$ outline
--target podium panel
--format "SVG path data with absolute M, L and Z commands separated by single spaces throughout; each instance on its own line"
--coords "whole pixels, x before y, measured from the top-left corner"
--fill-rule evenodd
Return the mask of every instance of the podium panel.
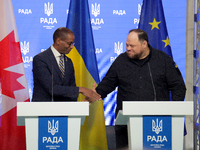
M 193 115 L 193 102 L 184 102 L 186 101 L 178 102 L 173 101 L 165 102 L 154 101 L 148 102 L 144 101 L 140 102 L 136 101 L 129 102 L 123 101 L 123 111 L 119 111 L 115 124 L 118 125 L 127 125 L 128 129 L 129 150 L 145 150 L 146 143 L 148 142 L 149 146 L 147 149 L 154 149 L 159 150 L 157 149 L 176 150 L 183 150 L 184 125 L 184 115 Z M 171 118 L 170 123 L 171 121 L 170 130 L 171 134 L 169 136 L 165 135 L 164 130 L 165 124 L 163 119 L 159 119 L 159 117 L 165 117 L 170 116 Z M 146 115 L 154 119 L 150 119 L 151 123 L 150 125 L 143 122 Z M 154 133 L 154 135 L 148 134 L 149 135 L 144 134 L 144 129 L 147 128 L 151 131 L 147 133 Z M 158 130 L 155 137 L 155 130 Z M 160 133 L 164 133 L 164 135 L 162 134 Z M 167 145 L 167 147 L 164 146 Z
M 39 139 L 39 123 L 40 117 L 51 117 L 56 118 L 61 117 L 67 117 L 68 121 L 67 122 L 67 146 L 67 150 L 79 150 L 80 128 L 82 123 L 83 125 L 85 117 L 89 115 L 89 103 L 87 102 L 18 102 L 17 105 L 17 113 L 18 125 L 23 126 L 21 125 L 25 125 L 26 129 L 26 149 L 29 150 L 38 150 L 39 148 L 39 140 L 42 141 L 40 140 L 46 141 L 52 144 L 53 142 L 53 147 L 52 145 L 48 145 L 49 149 L 56 149 L 60 150 L 59 145 L 54 145 L 54 143 L 62 143 L 64 142 L 62 136 L 56 137 L 58 136 L 54 136 L 53 138 L 46 136 L 48 137 L 43 137 L 43 139 Z M 49 121 L 44 125 L 46 126 L 45 130 L 52 129 L 50 130 L 55 130 L 53 134 L 53 136 L 57 132 L 63 132 L 61 131 L 60 130 L 60 126 L 56 119 L 52 122 L 51 123 L 52 119 L 47 120 Z

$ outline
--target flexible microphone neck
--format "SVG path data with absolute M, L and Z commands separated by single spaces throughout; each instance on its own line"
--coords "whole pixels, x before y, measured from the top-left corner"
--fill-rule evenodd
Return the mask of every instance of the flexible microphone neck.
M 154 94 L 154 101 L 156 101 L 156 92 L 154 84 L 152 75 L 150 65 L 148 61 L 148 66 L 151 80 L 153 88 Z
M 53 96 L 53 64 L 52 67 L 52 103 L 54 101 Z

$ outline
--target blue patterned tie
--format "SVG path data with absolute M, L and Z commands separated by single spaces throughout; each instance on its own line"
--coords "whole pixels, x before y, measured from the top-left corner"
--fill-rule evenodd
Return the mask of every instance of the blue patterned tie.
M 59 63 L 59 67 L 62 73 L 62 75 L 63 79 L 65 74 L 64 63 L 64 54 L 62 54 L 58 57 L 60 57 Z

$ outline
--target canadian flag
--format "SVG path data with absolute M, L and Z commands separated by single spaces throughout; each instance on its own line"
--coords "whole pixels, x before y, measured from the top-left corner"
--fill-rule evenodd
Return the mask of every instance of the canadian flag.
M 13 8 L 12 4 L 12 0 L 0 0 L 0 58 L 0 150 L 26 150 L 25 130 L 25 126 L 17 126 L 17 117 L 16 110 L 17 102 L 29 101 L 28 88 L 22 58 L 18 36 L 15 20 Z

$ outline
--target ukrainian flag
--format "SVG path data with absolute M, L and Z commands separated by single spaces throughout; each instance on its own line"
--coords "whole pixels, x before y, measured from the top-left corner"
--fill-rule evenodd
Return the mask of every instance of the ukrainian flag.
M 74 65 L 76 82 L 77 86 L 82 87 L 86 87 L 91 89 L 93 84 L 94 83 L 99 84 L 99 77 L 96 59 L 95 50 L 92 31 L 89 11 L 88 4 L 88 0 L 71 0 L 69 10 L 68 18 L 66 27 L 70 29 L 74 33 L 75 37 L 75 43 L 74 47 L 68 55 L 72 60 Z M 81 128 L 80 143 L 80 150 L 106 150 L 108 149 L 107 145 L 107 141 L 105 123 L 104 114 L 103 101 L 97 101 L 90 105 L 90 114 L 85 120 L 84 124 Z M 78 100 L 82 101 L 84 97 L 80 94 Z

